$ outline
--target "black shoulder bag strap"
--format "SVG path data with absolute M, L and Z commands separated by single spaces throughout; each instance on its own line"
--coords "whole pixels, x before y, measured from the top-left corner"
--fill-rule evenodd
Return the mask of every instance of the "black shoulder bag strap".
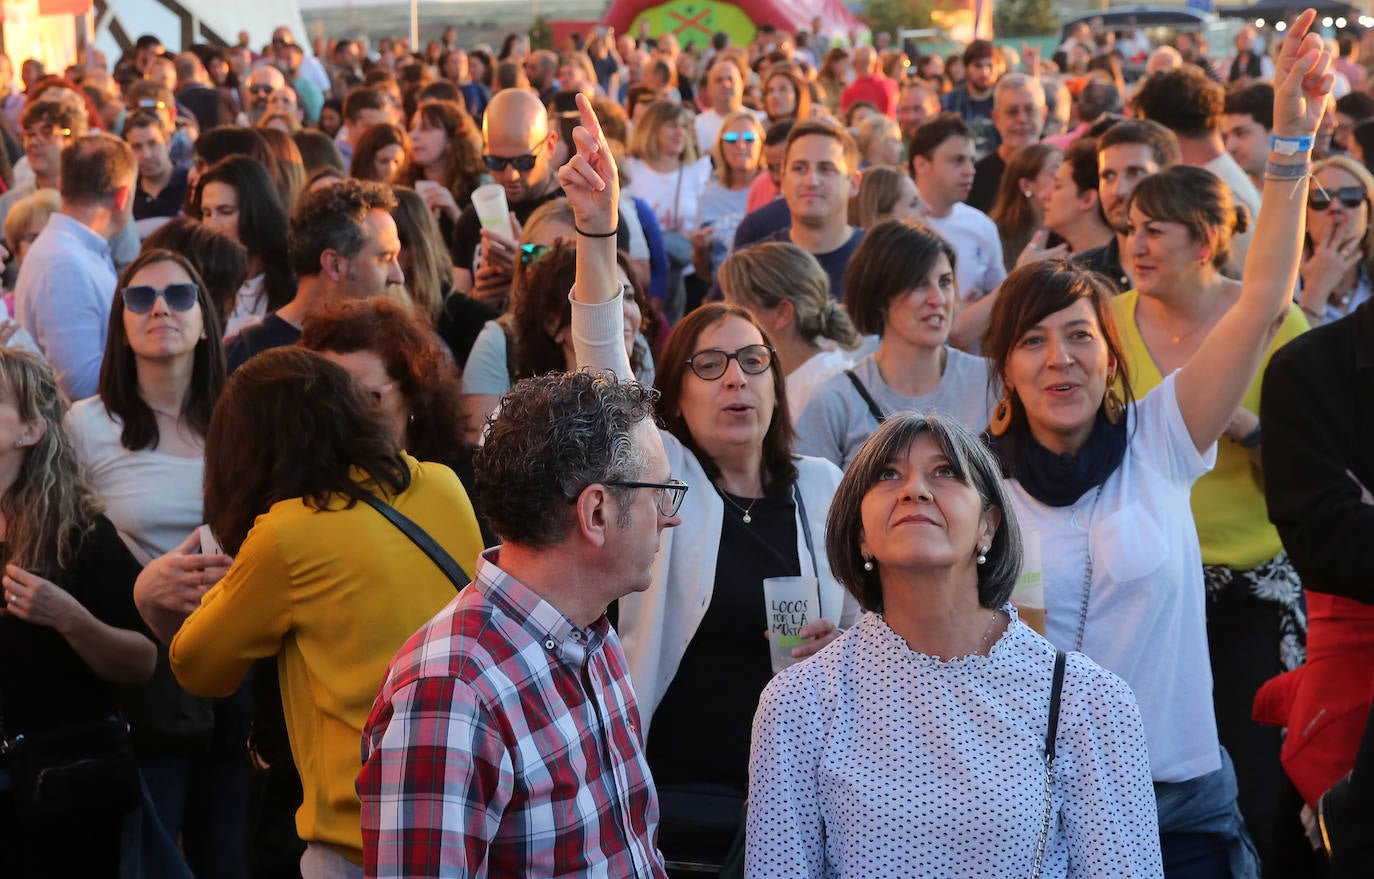
M 1057 730 L 1060 712 L 1062 691 L 1065 674 L 1066 654 L 1057 648 L 1050 700 L 1048 726 L 1044 748 L 1045 764 L 1044 812 L 1042 828 L 1035 856 L 1032 875 L 1033 879 L 1039 879 L 1045 854 L 1052 815 L 1053 789 L 1053 764 L 1055 756 Z
M 863 383 L 852 369 L 846 369 L 844 372 L 866 404 L 871 414 L 880 425 L 885 421 L 887 416 Z
M 456 590 L 460 591 L 470 583 L 471 579 L 449 553 L 422 528 L 391 505 L 371 494 L 365 494 L 361 499 L 378 512 L 400 530 L 428 556 L 452 582 Z

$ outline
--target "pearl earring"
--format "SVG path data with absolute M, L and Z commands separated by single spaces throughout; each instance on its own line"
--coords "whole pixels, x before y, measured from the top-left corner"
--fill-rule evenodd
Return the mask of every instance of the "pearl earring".
M 22 439 L 18 439 L 20 440 L 16 440 L 15 447 L 20 448 L 24 447 L 25 443 Z
M 980 549 L 976 559 L 978 565 L 984 565 L 987 560 L 986 554 L 989 548 L 985 546 Z
M 870 572 L 874 571 L 874 564 L 872 559 L 865 559 L 863 566 L 864 570 Z

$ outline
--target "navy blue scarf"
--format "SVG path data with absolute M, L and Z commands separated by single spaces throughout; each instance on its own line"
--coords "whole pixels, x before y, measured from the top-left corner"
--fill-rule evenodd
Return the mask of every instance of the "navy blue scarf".
M 1049 506 L 1062 507 L 1071 505 L 1091 489 L 1100 485 L 1120 466 L 1127 444 L 1125 419 L 1114 425 L 1099 411 L 1088 440 L 1076 454 L 1052 452 L 1036 441 L 1022 419 L 1002 436 L 989 436 L 988 445 L 999 459 L 1005 475 L 1018 481 L 1033 498 Z

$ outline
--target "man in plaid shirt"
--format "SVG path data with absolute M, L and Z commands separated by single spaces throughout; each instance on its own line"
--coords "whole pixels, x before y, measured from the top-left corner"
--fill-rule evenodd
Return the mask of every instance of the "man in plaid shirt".
M 666 877 L 656 845 L 658 803 L 639 738 L 640 719 L 620 642 L 604 613 L 622 595 L 647 588 L 662 529 L 674 526 L 685 485 L 670 481 L 668 459 L 653 420 L 654 391 L 607 376 L 578 373 L 525 380 L 505 398 L 475 465 L 482 509 L 503 544 L 481 556 L 473 583 L 406 643 L 393 663 L 363 733 L 363 769 L 358 779 L 367 877 L 492 876 Z

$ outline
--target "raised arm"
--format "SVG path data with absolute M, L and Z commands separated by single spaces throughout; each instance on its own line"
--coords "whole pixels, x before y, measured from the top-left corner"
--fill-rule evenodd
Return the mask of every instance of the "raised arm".
M 1266 169 L 1261 207 L 1245 264 L 1240 298 L 1213 328 L 1196 353 L 1180 371 L 1176 381 L 1178 404 L 1194 444 L 1201 451 L 1210 447 L 1222 435 L 1256 373 L 1268 344 L 1287 310 L 1297 278 L 1303 239 L 1308 178 L 1301 168 L 1310 162 L 1310 151 L 1302 151 L 1290 156 L 1270 151 L 1269 162 L 1278 169 Z M 1319 124 L 1334 78 L 1327 72 L 1332 60 L 1318 35 L 1308 33 L 1316 14 L 1310 8 L 1298 16 L 1286 36 L 1276 68 L 1273 135 L 1287 139 L 1312 138 Z M 1285 171 L 1301 174 L 1294 180 Z
M 572 294 L 573 306 L 572 331 L 578 366 L 611 369 L 622 379 L 634 380 L 621 334 L 623 318 L 618 304 L 613 310 L 608 304 L 619 299 L 622 290 L 617 275 L 616 246 L 619 194 L 618 171 L 604 134 L 586 95 L 578 95 L 576 101 L 584 123 L 574 129 L 573 137 L 576 153 L 559 171 L 560 182 L 574 214 L 577 233 L 576 276 Z

